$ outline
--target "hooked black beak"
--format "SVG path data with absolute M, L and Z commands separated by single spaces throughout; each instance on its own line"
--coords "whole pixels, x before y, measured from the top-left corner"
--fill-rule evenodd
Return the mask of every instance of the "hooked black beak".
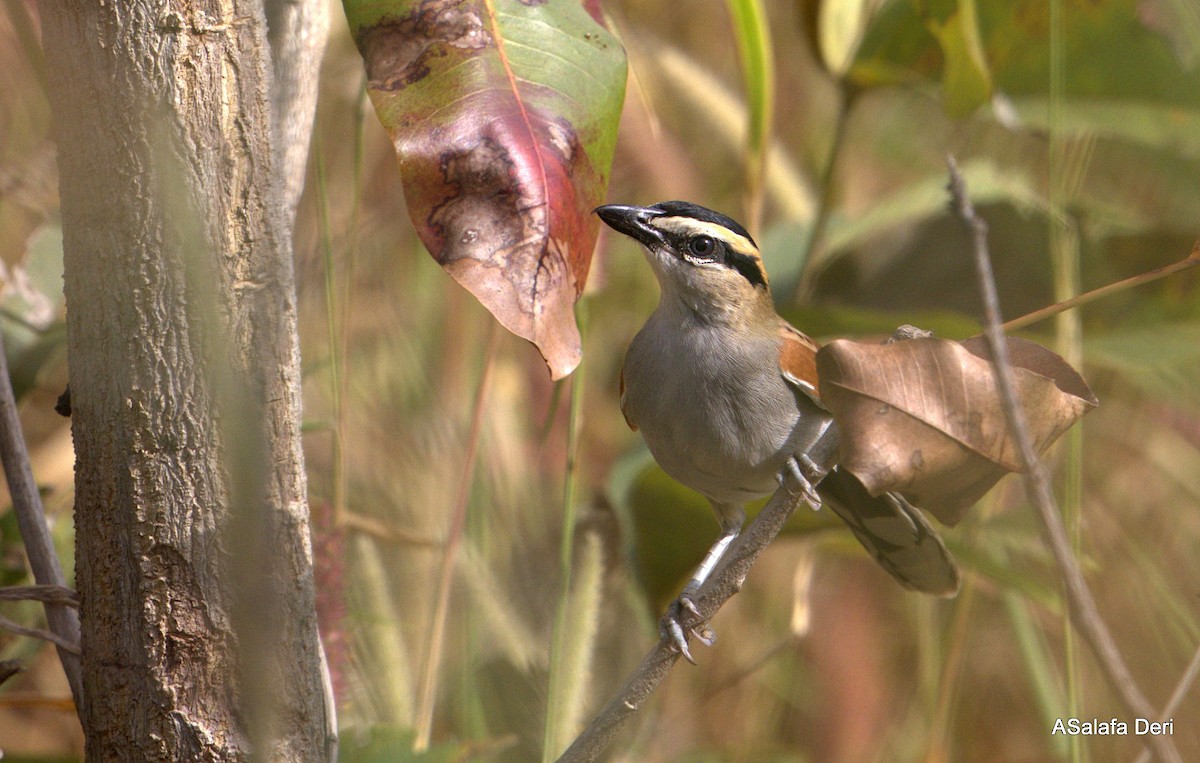
M 595 208 L 594 212 L 608 225 L 615 230 L 629 236 L 647 247 L 664 244 L 665 240 L 661 232 L 649 224 L 648 220 L 666 214 L 658 209 L 626 205 L 606 205 Z

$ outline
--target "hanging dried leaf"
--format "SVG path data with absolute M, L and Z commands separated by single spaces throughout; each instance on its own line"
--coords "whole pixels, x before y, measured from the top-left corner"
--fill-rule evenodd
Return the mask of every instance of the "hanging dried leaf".
M 1020 469 L 1019 453 L 1008 429 L 985 341 L 979 336 L 960 343 L 936 339 L 918 339 L 878 345 L 839 340 L 824 347 L 817 356 L 821 398 L 833 412 L 842 433 L 842 466 L 855 474 L 873 495 L 894 490 L 948 524 L 953 524 L 1004 475 Z M 1042 452 L 1085 413 L 1099 404 L 1085 382 L 1062 358 L 1033 342 L 1009 337 L 1008 348 L 1015 375 L 1017 395 L 1026 416 L 1036 451 Z
M 582 352 L 572 307 L 584 286 L 599 225 L 591 210 L 604 199 L 626 79 L 624 49 L 600 24 L 597 3 L 574 0 L 390 0 L 344 0 L 347 17 L 366 66 L 370 97 L 397 150 L 408 211 L 422 240 L 438 262 L 481 301 L 507 329 L 537 345 L 555 379 L 568 375 L 578 363 Z

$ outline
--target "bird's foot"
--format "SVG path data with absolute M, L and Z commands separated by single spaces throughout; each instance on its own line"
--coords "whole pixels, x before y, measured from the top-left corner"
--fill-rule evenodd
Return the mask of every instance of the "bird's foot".
M 800 453 L 789 458 L 785 464 L 785 468 L 795 478 L 799 485 L 803 499 L 813 510 L 820 510 L 823 501 L 814 486 L 826 475 L 806 453 Z M 777 477 L 782 486 L 785 476 L 782 470 Z
M 688 617 L 697 618 L 701 616 L 691 597 L 695 592 L 689 585 L 672 604 L 660 622 L 660 637 L 665 640 L 689 662 L 693 665 L 697 664 L 688 647 L 689 634 L 706 646 L 712 646 L 716 639 L 716 633 L 705 623 L 701 622 L 685 629 L 682 623 Z

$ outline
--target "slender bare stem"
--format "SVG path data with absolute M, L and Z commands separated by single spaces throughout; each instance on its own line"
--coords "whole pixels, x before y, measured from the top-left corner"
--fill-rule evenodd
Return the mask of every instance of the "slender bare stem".
M 32 473 L 28 452 L 23 435 L 9 373 L 2 336 L 0 336 L 0 455 L 30 567 L 38 584 L 66 588 L 66 579 L 55 549 L 37 486 Z M 78 612 L 73 607 L 45 602 L 47 625 L 56 638 L 59 656 L 81 719 L 83 705 L 82 674 L 78 651 L 81 636 Z M 76 646 L 74 650 L 67 648 L 68 643 Z
M 64 586 L 52 585 L 31 585 L 27 586 L 10 586 L 0 587 L 0 601 L 40 601 L 44 603 L 60 605 L 71 607 L 78 609 L 79 605 L 78 594 L 73 590 Z
M 78 656 L 80 652 L 79 641 L 73 642 L 63 638 L 54 632 L 42 629 L 24 626 L 0 615 L 0 629 L 21 635 L 47 641 L 56 645 L 60 650 L 64 650 L 74 655 Z
M 1180 261 L 1164 266 L 1105 285 L 1060 302 L 1037 310 L 1004 323 L 1002 327 L 1006 333 L 1022 329 L 1070 309 L 1076 308 L 1112 294 L 1130 289 L 1196 266 L 1200 266 L 1200 241 L 1197 241 L 1188 257 Z
M 1200 648 L 1198 648 L 1188 666 L 1185 670 L 1170 698 L 1159 715 L 1159 721 L 1165 721 L 1170 720 L 1200 675 Z M 1144 750 L 1135 763 L 1150 763 L 1150 750 Z
M 976 213 L 967 193 L 965 182 L 952 157 L 948 157 L 952 207 L 972 235 L 972 245 L 984 308 L 985 335 L 989 345 L 1005 415 L 1023 464 L 1026 489 L 1035 507 L 1063 580 L 1072 619 L 1076 628 L 1092 648 L 1103 672 L 1130 717 L 1149 718 L 1154 716 L 1153 709 L 1134 680 L 1102 618 L 1074 555 L 1057 507 L 1048 473 L 1033 447 L 1023 413 L 1016 399 L 1014 381 L 1000 316 L 999 304 L 987 242 L 987 225 Z M 1178 752 L 1168 738 L 1160 735 L 1146 735 L 1145 742 L 1163 763 L 1182 763 Z

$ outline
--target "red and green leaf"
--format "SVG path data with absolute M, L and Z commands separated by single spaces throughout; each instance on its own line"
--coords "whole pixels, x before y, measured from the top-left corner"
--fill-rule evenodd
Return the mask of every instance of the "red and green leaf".
M 591 210 L 604 200 L 626 80 L 625 57 L 621 44 L 601 25 L 595 0 L 343 0 L 351 29 L 367 68 L 369 95 L 397 150 L 408 211 L 423 242 L 446 271 L 473 293 L 507 329 L 537 345 L 556 380 L 572 372 L 582 352 L 572 308 L 585 283 L 599 226 Z

